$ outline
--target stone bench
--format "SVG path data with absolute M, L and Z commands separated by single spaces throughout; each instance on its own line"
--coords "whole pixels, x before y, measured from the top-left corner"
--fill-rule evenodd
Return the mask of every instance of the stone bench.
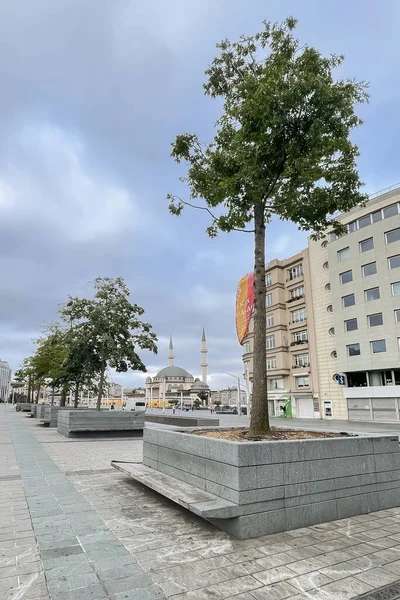
M 58 432 L 67 437 L 71 437 L 78 434 L 90 432 L 104 432 L 123 433 L 127 435 L 143 431 L 145 415 L 144 411 L 90 410 L 82 410 L 70 409 L 61 411 L 58 413 L 58 424 L 57 428 Z
M 219 426 L 219 419 L 194 416 L 176 415 L 152 414 L 146 413 L 145 417 L 145 421 L 148 422 L 158 423 L 180 427 L 210 427 Z
M 36 418 L 37 414 L 37 413 L 39 406 L 38 404 L 33 404 L 32 406 L 31 404 L 31 409 L 30 413 L 31 418 Z
M 280 441 L 236 442 L 190 434 L 187 430 L 179 431 L 147 427 L 144 431 L 143 466 L 147 470 L 140 470 L 136 464 L 130 471 L 130 476 L 180 504 L 202 516 L 220 528 L 240 539 L 244 539 L 281 532 L 400 506 L 400 449 L 398 436 L 361 437 L 357 436 Z M 194 499 L 191 506 L 186 500 L 178 501 L 185 494 Z M 222 504 L 201 505 L 200 497 L 206 502 L 215 502 L 217 498 Z M 211 495 L 205 499 L 201 494 Z M 174 495 L 174 486 L 179 493 Z M 121 467 L 127 469 L 128 463 Z
M 16 406 L 16 411 L 21 412 L 31 412 L 32 403 L 16 403 L 15 408 Z

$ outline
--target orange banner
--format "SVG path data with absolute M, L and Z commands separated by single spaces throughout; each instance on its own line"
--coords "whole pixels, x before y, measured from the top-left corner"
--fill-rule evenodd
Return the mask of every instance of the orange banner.
M 254 274 L 250 273 L 241 279 L 237 287 L 236 300 L 236 330 L 239 343 L 242 345 L 244 339 L 248 333 L 249 324 L 253 309 L 254 303 Z

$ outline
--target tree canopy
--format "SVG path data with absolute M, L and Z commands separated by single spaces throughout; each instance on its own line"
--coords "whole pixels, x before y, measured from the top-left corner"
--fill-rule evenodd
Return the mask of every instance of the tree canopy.
M 334 71 L 344 62 L 341 55 L 323 56 L 314 48 L 300 43 L 293 34 L 297 21 L 290 16 L 282 25 L 265 22 L 262 31 L 250 37 L 242 36 L 236 43 L 225 40 L 216 46 L 220 52 L 206 72 L 205 93 L 212 98 L 221 98 L 223 102 L 222 114 L 216 123 L 216 135 L 210 143 L 203 143 L 195 133 L 178 134 L 172 145 L 172 156 L 178 163 L 184 161 L 188 166 L 187 175 L 180 180 L 189 187 L 190 197 L 188 201 L 175 194 L 168 194 L 170 213 L 180 215 L 185 205 L 204 210 L 212 217 L 207 233 L 214 238 L 218 232 L 249 231 L 254 235 L 254 279 L 255 295 L 254 320 L 253 389 L 250 435 L 268 434 L 269 426 L 267 397 L 265 275 L 265 228 L 273 216 L 292 221 L 302 230 L 321 236 L 329 226 L 339 234 L 344 228 L 334 217 L 339 212 L 346 212 L 366 199 L 360 191 L 361 183 L 356 166 L 358 147 L 350 138 L 352 130 L 362 123 L 355 111 L 355 106 L 368 100 L 366 83 L 334 78 Z

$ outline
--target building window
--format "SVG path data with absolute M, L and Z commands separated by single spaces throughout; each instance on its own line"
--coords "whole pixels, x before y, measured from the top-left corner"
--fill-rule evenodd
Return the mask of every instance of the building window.
M 377 314 L 369 315 L 367 316 L 369 327 L 373 327 L 383 325 L 383 317 L 382 313 L 375 313 Z
M 346 346 L 348 356 L 357 356 L 361 354 L 360 351 L 360 344 L 358 343 L 354 343 L 356 344 L 350 344 Z
M 342 298 L 343 307 L 349 307 L 355 305 L 355 296 L 354 294 L 350 294 L 343 297 Z
M 292 318 L 291 322 L 294 323 L 296 323 L 304 321 L 307 319 L 307 315 L 306 310 L 304 307 L 303 309 L 299 309 L 294 311 L 292 311 Z
M 243 354 L 246 354 L 250 352 L 250 342 L 248 341 L 243 344 Z
M 379 287 L 375 287 L 373 288 L 372 288 L 365 290 L 365 299 L 367 302 L 375 300 L 380 299 L 380 292 Z
M 387 207 L 383 208 L 383 218 L 386 219 L 390 217 L 394 216 L 398 214 L 398 205 L 396 204 L 394 204 Z
M 321 247 L 324 249 L 327 248 L 328 242 L 329 241 L 325 240 L 321 243 Z
M 334 350 L 331 353 L 331 358 L 336 359 L 337 359 L 337 352 L 338 351 Z
M 342 249 L 337 252 L 338 260 L 341 261 L 348 260 L 346 259 L 350 258 L 350 249 L 351 248 L 347 247 L 343 249 Z
M 358 221 L 358 228 L 361 229 L 371 224 L 371 215 L 369 214 L 365 216 L 360 218 Z
M 309 354 L 303 354 L 299 355 L 295 355 L 295 366 L 298 367 L 309 367 L 310 363 L 310 359 Z
M 269 349 L 274 348 L 275 346 L 275 335 L 270 335 L 266 337 L 266 348 Z
M 392 295 L 395 296 L 399 296 L 400 294 L 400 282 L 397 282 L 392 284 Z
M 362 273 L 363 277 L 366 277 L 377 273 L 377 271 L 376 262 L 373 262 L 362 266 Z
M 289 280 L 293 280 L 303 276 L 303 265 L 301 264 L 299 264 L 294 267 L 288 270 L 288 278 Z
M 331 284 L 329 283 L 328 282 L 325 286 L 325 291 L 330 291 L 331 289 Z
M 296 382 L 296 387 L 298 388 L 302 388 L 309 387 L 309 377 L 307 376 L 300 376 L 295 378 Z
M 273 327 L 274 325 L 274 313 L 270 313 L 266 315 L 266 327 Z
M 272 285 L 272 277 L 270 273 L 269 273 L 267 274 L 266 275 L 266 287 L 268 287 Z
M 334 327 L 332 327 L 328 330 L 328 334 L 331 336 L 334 336 L 335 335 L 335 331 Z
M 307 330 L 304 330 L 300 331 L 293 333 L 293 340 L 294 342 L 305 341 L 305 342 L 308 341 L 308 334 Z
M 381 210 L 379 210 L 372 213 L 372 222 L 374 223 L 378 222 L 382 220 L 382 214 Z
M 392 257 L 389 257 L 388 259 L 389 269 L 393 269 L 398 268 L 400 267 L 400 255 L 396 255 Z
M 273 357 L 268 357 L 267 360 L 267 370 L 271 370 L 276 369 L 276 358 L 275 356 Z
M 361 254 L 374 248 L 374 242 L 372 237 L 370 238 L 369 238 L 360 242 L 359 245 Z
M 372 353 L 379 353 L 386 352 L 386 344 L 385 340 L 377 340 L 371 342 L 371 349 Z
M 386 231 L 385 237 L 386 235 L 386 243 L 389 244 L 395 242 L 400 241 L 400 228 L 398 228 L 391 231 L 387 232 Z
M 305 297 L 304 296 L 305 289 L 304 286 L 300 286 L 295 288 L 290 291 L 290 295 L 292 299 Z
M 353 281 L 352 270 L 350 270 L 340 274 L 340 280 L 341 284 L 345 284 L 350 282 Z
M 400 322 L 400 310 L 398 309 L 397 308 L 394 312 L 395 316 L 395 320 L 397 323 Z
M 353 232 L 357 230 L 357 221 L 353 221 L 348 224 L 348 227 L 349 233 Z
M 270 293 L 266 295 L 266 306 L 269 307 L 272 305 L 272 293 Z
M 358 329 L 357 317 L 352 319 L 346 320 L 344 322 L 345 326 L 345 330 L 348 332 L 353 331 Z
M 269 379 L 269 389 L 274 390 L 280 389 L 284 389 L 284 380 L 281 378 L 273 378 Z

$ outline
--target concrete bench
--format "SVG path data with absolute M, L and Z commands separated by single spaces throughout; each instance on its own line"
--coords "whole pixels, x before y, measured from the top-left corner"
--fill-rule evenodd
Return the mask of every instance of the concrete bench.
M 143 431 L 144 427 L 145 413 L 143 411 L 89 410 L 81 410 L 72 409 L 60 411 L 58 415 L 58 432 L 67 437 L 71 437 L 80 433 L 93 432 L 112 432 L 117 434 L 122 432 L 126 435 L 132 434 L 138 431 Z
M 21 412 L 31 412 L 32 403 L 17 403 L 16 406 L 16 411 Z
M 224 519 L 236 517 L 240 514 L 240 507 L 231 502 L 220 498 L 212 494 L 160 472 L 145 466 L 141 463 L 123 463 L 116 461 L 112 461 L 111 466 L 149 488 L 166 497 L 197 515 L 207 519 Z
M 163 424 L 175 426 L 180 427 L 210 427 L 219 426 L 219 419 L 194 416 L 175 415 L 153 414 L 146 413 L 145 417 L 145 421 L 150 422 Z
M 40 406 L 36 404 L 32 404 L 34 405 L 31 405 L 31 409 L 30 414 L 31 418 L 36 418 L 37 414 L 37 411 L 39 407 Z

